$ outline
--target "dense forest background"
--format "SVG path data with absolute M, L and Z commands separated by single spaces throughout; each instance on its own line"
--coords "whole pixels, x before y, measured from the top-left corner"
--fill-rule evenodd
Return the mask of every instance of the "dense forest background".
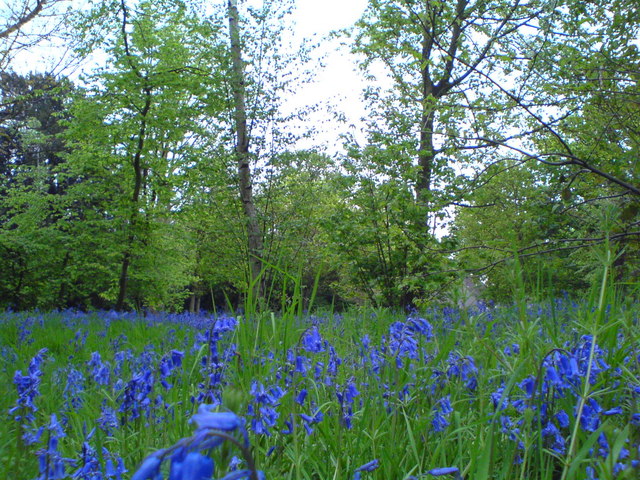
M 338 105 L 326 113 L 344 143 L 338 153 L 315 141 L 314 104 L 291 111 L 286 100 L 311 81 L 320 68 L 311 46 L 292 44 L 289 17 L 296 2 L 279 0 L 211 2 L 168 0 L 114 0 L 78 2 L 19 0 L 5 3 L 0 31 L 0 309 L 97 308 L 179 310 L 234 305 L 249 297 L 273 309 L 300 297 L 335 306 L 354 304 L 399 307 L 460 299 L 469 289 L 497 301 L 509 299 L 515 286 L 544 296 L 580 292 L 594 282 L 604 244 L 615 253 L 614 276 L 620 286 L 634 288 L 639 278 L 640 6 L 636 0 L 370 0 L 363 17 L 347 30 L 335 33 L 350 49 L 369 86 L 361 93 L 368 110 L 359 133 L 346 123 Z M 12 68 L 16 60 L 46 43 L 67 56 L 51 70 L 21 73 Z M 87 75 L 71 75 L 68 65 L 89 59 L 96 64 Z

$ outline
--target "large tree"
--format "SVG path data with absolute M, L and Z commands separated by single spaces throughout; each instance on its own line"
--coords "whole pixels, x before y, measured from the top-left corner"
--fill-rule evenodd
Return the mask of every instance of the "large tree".
M 182 231 L 178 217 L 185 200 L 182 195 L 187 170 L 196 163 L 210 131 L 204 123 L 224 110 L 224 69 L 215 70 L 214 65 L 224 62 L 224 47 L 217 42 L 216 32 L 180 2 L 140 2 L 133 8 L 124 0 L 110 4 L 114 10 L 104 8 L 90 12 L 84 20 L 86 24 L 98 21 L 112 26 L 117 34 L 84 38 L 86 44 L 103 47 L 109 55 L 107 65 L 92 76 L 89 90 L 74 106 L 75 117 L 68 138 L 72 147 L 70 175 L 88 179 L 76 188 L 79 196 L 88 195 L 98 203 L 98 217 L 104 221 L 105 243 L 120 257 L 116 287 L 102 294 L 114 301 L 117 310 L 129 306 L 164 306 L 183 295 L 193 273 L 190 240 Z
M 583 279 L 589 270 L 588 255 L 578 250 L 609 241 L 613 249 L 622 251 L 616 262 L 618 279 L 638 271 L 631 266 L 638 253 L 638 211 L 640 184 L 637 162 L 640 142 L 637 111 L 638 80 L 637 65 L 640 60 L 637 41 L 640 24 L 640 9 L 637 2 L 622 1 L 607 3 L 564 1 L 549 4 L 544 13 L 512 49 L 515 53 L 509 82 L 499 75 L 488 72 L 483 75 L 493 88 L 504 93 L 520 119 L 510 136 L 477 135 L 473 140 L 497 147 L 499 154 L 494 158 L 499 162 L 527 163 L 522 168 L 545 180 L 533 183 L 547 199 L 548 213 L 533 212 L 529 209 L 519 211 L 537 228 L 537 233 L 528 244 L 508 245 L 504 237 L 500 242 L 501 254 L 493 253 L 485 268 L 510 261 L 514 256 L 507 251 L 516 246 L 520 257 L 528 262 L 540 254 L 551 260 L 556 254 L 581 259 L 573 265 Z M 477 215 L 470 210 L 462 216 L 464 223 L 483 217 L 481 196 L 471 190 L 486 189 L 490 178 L 504 186 L 505 169 L 493 168 L 490 175 L 478 175 L 468 196 Z M 461 247 L 478 251 L 490 247 L 485 234 L 474 238 L 466 236 Z M 562 223 L 566 228 L 555 228 Z
M 424 204 L 434 201 L 432 190 L 439 189 L 454 176 L 453 163 L 459 160 L 460 147 L 469 147 L 460 143 L 461 132 L 490 131 L 497 127 L 495 114 L 500 107 L 498 102 L 504 98 L 488 89 L 483 73 L 495 71 L 505 64 L 505 46 L 514 41 L 526 24 L 538 16 L 542 10 L 537 2 L 494 0 L 489 1 L 459 0 L 452 2 L 401 0 L 371 0 L 365 13 L 353 32 L 353 51 L 362 57 L 361 68 L 380 82 L 369 89 L 364 96 L 370 103 L 369 143 L 393 151 L 386 170 L 389 174 L 406 178 L 412 183 L 417 201 Z
M 361 68 L 378 82 L 364 93 L 370 104 L 367 149 L 352 145 L 352 158 L 367 152 L 369 171 L 375 172 L 377 182 L 400 181 L 414 188 L 414 200 L 424 213 L 414 217 L 417 224 L 413 236 L 420 250 L 433 256 L 446 255 L 445 248 L 435 246 L 417 229 L 428 218 L 433 229 L 446 206 L 470 209 L 464 218 L 474 218 L 473 211 L 483 214 L 475 191 L 501 177 L 495 173 L 511 170 L 504 165 L 537 162 L 553 167 L 538 185 L 556 202 L 574 202 L 576 208 L 621 195 L 620 211 L 631 218 L 635 207 L 626 199 L 638 195 L 635 155 L 635 115 L 629 114 L 635 107 L 637 47 L 638 11 L 637 3 L 621 0 L 613 5 L 568 0 L 560 2 L 535 1 L 521 2 L 459 0 L 454 2 L 371 0 L 367 11 L 353 31 L 354 51 L 362 56 Z M 542 237 L 540 244 L 504 246 L 510 241 L 505 238 L 499 248 L 509 252 L 514 246 L 530 255 L 565 247 Z M 574 240 L 606 237 L 593 220 L 583 221 L 584 231 L 573 230 Z M 408 272 L 417 276 L 425 263 L 417 258 Z M 626 239 L 635 236 L 633 217 L 623 232 Z M 476 245 L 465 244 L 465 248 L 485 248 L 480 239 Z M 438 272 L 423 270 L 427 277 Z M 591 245 L 575 241 L 572 245 Z

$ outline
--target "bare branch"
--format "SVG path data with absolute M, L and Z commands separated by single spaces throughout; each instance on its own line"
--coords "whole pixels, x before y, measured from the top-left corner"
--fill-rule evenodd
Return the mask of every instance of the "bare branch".
M 31 21 L 39 15 L 42 11 L 44 7 L 48 0 L 37 0 L 35 5 L 33 8 L 29 9 L 27 5 L 24 6 L 24 10 L 14 23 L 10 25 L 0 32 L 0 39 L 5 38 L 15 32 L 19 30 L 25 25 Z
M 604 243 L 606 241 L 618 240 L 630 237 L 640 237 L 640 231 L 626 232 L 613 235 L 593 238 L 577 238 L 552 240 L 533 245 L 520 249 L 514 254 L 506 256 L 481 267 L 464 269 L 455 269 L 425 273 L 425 277 L 450 273 L 458 273 L 462 272 L 471 273 L 480 273 L 493 268 L 514 259 L 516 256 L 521 259 L 563 251 L 575 250 Z M 507 251 L 504 249 L 493 247 L 480 245 L 476 246 L 463 247 L 459 249 L 447 251 L 437 251 L 440 253 L 447 253 L 452 254 L 467 250 L 476 249 L 486 249 L 498 251 Z M 529 252 L 530 250 L 558 244 L 559 243 L 578 243 L 573 245 L 569 245 L 557 246 L 543 250 L 534 252 Z

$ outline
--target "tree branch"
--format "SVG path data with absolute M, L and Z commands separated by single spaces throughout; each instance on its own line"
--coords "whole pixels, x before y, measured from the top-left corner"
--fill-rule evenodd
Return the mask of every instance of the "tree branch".
M 2 31 L 0 31 L 0 39 L 5 38 L 15 32 L 19 30 L 26 24 L 31 21 L 39 15 L 42 11 L 44 7 L 48 0 L 37 0 L 35 6 L 30 10 L 27 9 L 27 5 L 25 3 L 25 9 L 22 14 L 15 22 L 15 23 L 7 27 Z

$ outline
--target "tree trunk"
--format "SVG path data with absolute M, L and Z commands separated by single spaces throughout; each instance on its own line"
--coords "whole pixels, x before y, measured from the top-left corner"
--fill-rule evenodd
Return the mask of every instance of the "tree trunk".
M 416 186 L 416 194 L 418 201 L 426 205 L 428 204 L 435 158 L 435 151 L 433 143 L 434 113 L 433 106 L 429 105 L 424 105 L 422 114 L 418 158 L 419 171 Z M 430 99 L 428 98 L 423 102 L 428 104 Z
M 255 282 L 253 293 L 256 297 L 261 295 L 260 281 L 258 281 L 262 268 L 261 256 L 262 252 L 262 237 L 256 209 L 253 199 L 249 149 L 249 139 L 247 129 L 247 119 L 245 101 L 245 85 L 239 27 L 239 17 L 237 5 L 237 0 L 228 0 L 228 6 L 230 42 L 232 61 L 232 90 L 233 94 L 236 144 L 235 149 L 238 171 L 240 196 L 246 221 L 247 228 L 250 282 Z
M 418 161 L 418 177 L 416 181 L 416 198 L 418 202 L 427 205 L 429 201 L 429 196 L 434 168 L 435 152 L 433 141 L 433 134 L 435 115 L 434 83 L 430 69 L 432 52 L 434 45 L 433 31 L 435 27 L 426 21 L 423 25 L 421 54 L 422 58 L 421 77 L 421 99 L 422 103 L 421 110 Z M 429 13 L 430 7 L 428 3 L 425 7 L 425 14 Z
M 150 109 L 152 96 L 150 87 L 144 87 L 145 103 L 141 112 L 141 120 L 140 129 L 138 133 L 138 141 L 133 160 L 134 178 L 134 187 L 131 200 L 131 212 L 129 220 L 129 231 L 122 262 L 119 283 L 119 292 L 115 308 L 118 312 L 123 309 L 128 285 L 128 274 L 138 226 L 139 208 L 139 202 L 143 181 L 142 154 L 144 147 L 146 137 L 147 115 Z

